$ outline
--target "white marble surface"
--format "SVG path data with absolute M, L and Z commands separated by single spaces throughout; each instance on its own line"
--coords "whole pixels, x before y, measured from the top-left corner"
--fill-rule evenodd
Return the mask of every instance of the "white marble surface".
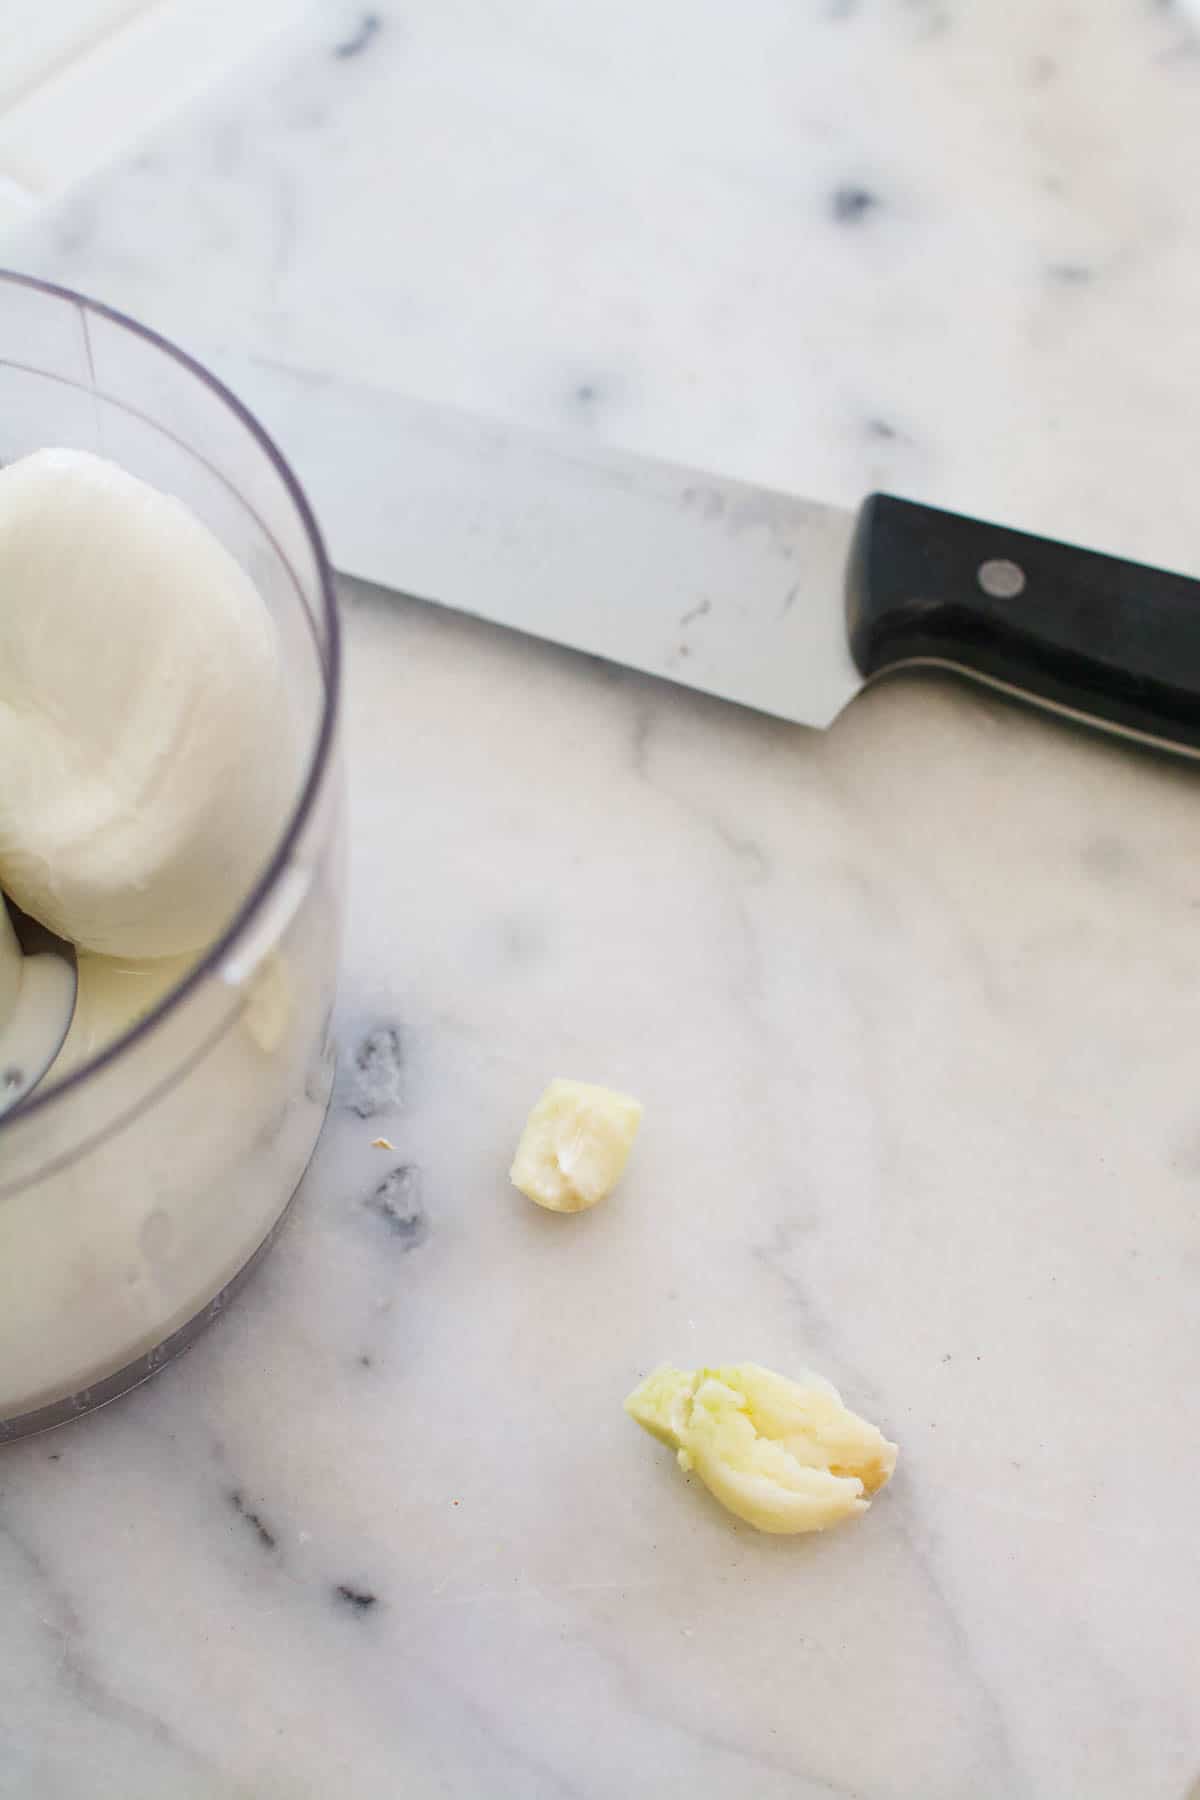
M 941 0 L 750 0 L 735 16 L 718 0 L 424 0 L 407 5 L 323 0 L 304 29 L 247 66 L 218 99 L 157 134 L 140 154 L 0 245 L 11 262 L 79 284 L 181 336 L 229 332 L 265 354 L 396 384 L 414 393 L 831 498 L 851 499 L 872 481 L 1190 567 L 1195 563 L 1194 482 L 1200 264 L 1200 37 L 1189 13 L 1169 0 L 1010 0 L 1002 7 Z
M 346 1079 L 315 1168 L 275 1254 L 248 1295 L 186 1359 L 110 1412 L 5 1452 L 0 1468 L 0 1795 L 22 1797 L 570 1796 L 942 1797 L 1183 1796 L 1200 1767 L 1197 1715 L 1195 1320 L 1200 1249 L 1197 1113 L 1190 1052 L 1200 960 L 1196 779 L 939 683 L 877 688 L 822 738 L 390 598 L 353 603 L 349 612 L 354 881 L 343 1011 Z M 823 1540 L 769 1541 L 730 1521 L 621 1415 L 621 1397 L 650 1363 L 745 1356 L 792 1368 L 811 1360 L 902 1444 L 900 1472 L 865 1520 Z M 604 1208 L 565 1220 L 536 1212 L 506 1186 L 505 1164 L 527 1103 L 556 1069 L 626 1085 L 646 1099 L 648 1119 L 626 1184 Z M 393 1101 L 360 1118 L 355 1048 L 393 1026 L 403 1047 Z M 371 1200 L 395 1169 L 403 1230 Z
M 1196 773 L 1087 738 L 940 681 L 898 681 L 868 694 L 819 737 L 409 604 L 359 595 L 348 611 L 354 877 L 342 1023 L 347 1068 L 339 1105 L 280 1247 L 242 1303 L 184 1361 L 111 1411 L 0 1457 L 0 1793 L 4 1800 L 632 1795 L 877 1800 L 1184 1800 L 1199 1776 L 1196 1322 L 1200 1285 L 1200 1133 L 1191 1058 L 1200 958 Z M 250 348 L 837 498 L 877 482 L 1196 568 L 1194 485 L 1200 262 L 1199 56 L 1183 11 L 1158 5 L 752 4 L 521 6 L 436 6 L 319 9 L 307 39 L 6 246 L 8 260 L 78 283 L 182 336 L 241 333 Z M 900 1472 L 866 1520 L 824 1540 L 772 1542 L 730 1522 L 620 1415 L 621 1396 L 653 1361 L 743 1357 L 820 1368 L 902 1445 Z M 635 1165 L 612 1203 L 575 1220 L 540 1216 L 510 1192 L 503 1170 L 526 1105 L 553 1071 L 629 1085 L 648 1105 Z M 403 1052 L 382 1111 L 356 1112 L 355 1047 L 394 1026 Z M 394 1169 L 402 1231 L 371 1201 Z M 832 197 L 854 187 L 877 198 L 838 224 Z
M 208 92 L 305 13 L 305 0 L 140 0 L 6 0 L 0 18 L 0 231 L 37 217 L 81 181 L 103 169 L 187 105 Z

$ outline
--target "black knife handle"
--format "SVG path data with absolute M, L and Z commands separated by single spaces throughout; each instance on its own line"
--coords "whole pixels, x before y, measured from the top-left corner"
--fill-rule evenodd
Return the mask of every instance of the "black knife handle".
M 1135 734 L 1200 754 L 1200 581 L 878 493 L 867 500 L 860 513 L 847 572 L 847 623 L 851 653 L 864 677 L 913 662 L 941 663 L 1111 730 Z

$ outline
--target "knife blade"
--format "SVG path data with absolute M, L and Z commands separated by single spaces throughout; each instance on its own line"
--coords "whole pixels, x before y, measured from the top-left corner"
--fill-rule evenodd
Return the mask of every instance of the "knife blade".
M 1200 754 L 1200 581 L 890 496 L 872 495 L 856 513 L 702 472 L 530 431 L 368 386 L 221 349 L 207 360 L 272 436 L 307 491 L 338 570 L 810 726 L 827 726 L 870 678 L 912 664 L 940 664 L 1077 720 L 1191 754 Z

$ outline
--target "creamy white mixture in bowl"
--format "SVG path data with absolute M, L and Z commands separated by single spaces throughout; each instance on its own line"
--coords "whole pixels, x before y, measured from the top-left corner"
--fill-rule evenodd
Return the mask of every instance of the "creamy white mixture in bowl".
M 339 636 L 330 569 L 303 493 L 268 439 L 232 396 L 182 353 L 99 304 L 18 276 L 0 276 L 0 885 L 10 902 L 73 946 L 78 984 L 68 1038 L 50 1070 L 0 1122 L 0 1441 L 51 1425 L 109 1399 L 146 1376 L 214 1316 L 272 1234 L 312 1155 L 329 1099 L 333 1069 L 329 1032 L 341 919 L 341 792 L 337 739 Z M 12 934 L 6 931 L 0 1015 L 14 990 Z

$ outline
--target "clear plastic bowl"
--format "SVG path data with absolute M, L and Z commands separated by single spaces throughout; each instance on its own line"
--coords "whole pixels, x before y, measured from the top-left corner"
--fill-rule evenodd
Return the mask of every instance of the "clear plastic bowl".
M 278 843 L 264 844 L 262 874 L 227 930 L 181 982 L 123 1038 L 59 1084 L 41 1087 L 0 1122 L 0 1441 L 45 1428 L 117 1396 L 181 1349 L 221 1307 L 269 1240 L 302 1176 L 318 1138 L 332 1088 L 333 1060 L 329 1032 L 342 912 L 341 784 L 337 740 L 340 651 L 332 575 L 303 491 L 267 437 L 231 394 L 180 351 L 102 305 L 19 276 L 0 274 L 0 462 L 51 444 L 83 448 L 106 456 L 189 505 L 248 571 L 273 614 L 287 671 L 299 742 L 294 798 Z

